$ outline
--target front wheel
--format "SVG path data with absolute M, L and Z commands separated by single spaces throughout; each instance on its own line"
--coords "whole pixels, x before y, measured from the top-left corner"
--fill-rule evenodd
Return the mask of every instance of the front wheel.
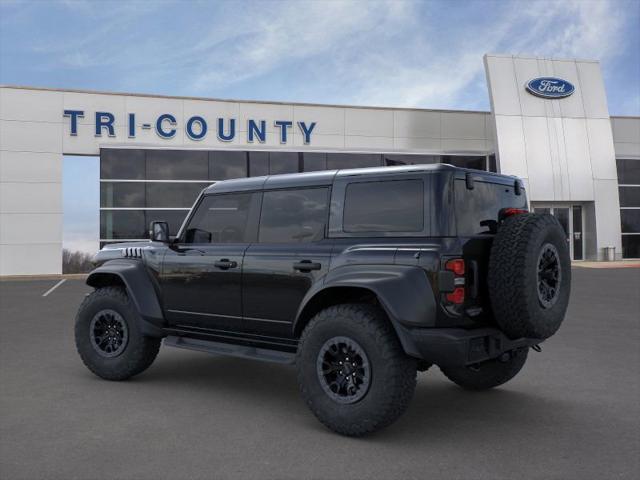
M 526 361 L 528 354 L 528 349 L 522 349 L 507 354 L 503 357 L 486 361 L 477 365 L 466 367 L 439 367 L 446 377 L 461 387 L 468 390 L 486 390 L 503 384 L 515 377 L 522 369 Z
M 75 334 L 76 348 L 86 367 L 99 377 L 109 380 L 124 380 L 140 373 L 148 368 L 157 356 L 161 339 L 144 336 L 139 328 L 138 314 L 125 290 L 119 287 L 104 287 L 97 289 L 83 300 L 76 317 Z
M 301 338 L 296 361 L 299 385 L 302 396 L 311 410 L 322 423 L 335 432 L 350 436 L 359 436 L 376 431 L 394 422 L 408 407 L 416 386 L 416 361 L 405 354 L 393 329 L 385 315 L 378 307 L 366 304 L 345 304 L 331 307 L 319 312 L 306 327 Z

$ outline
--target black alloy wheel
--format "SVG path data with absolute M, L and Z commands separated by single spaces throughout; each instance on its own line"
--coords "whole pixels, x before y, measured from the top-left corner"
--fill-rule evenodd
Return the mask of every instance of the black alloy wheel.
M 351 404 L 357 402 L 364 397 L 369 388 L 371 377 L 371 369 L 368 357 L 362 347 L 352 339 L 342 336 L 336 336 L 326 341 L 320 350 L 317 358 L 316 367 L 318 377 L 321 385 L 326 394 L 333 400 L 342 404 Z
M 555 304 L 558 298 L 558 294 L 562 278 L 562 273 L 560 263 L 560 258 L 556 247 L 550 243 L 546 243 L 542 248 L 539 255 L 537 264 L 538 298 L 541 304 L 545 308 L 550 308 Z
M 94 315 L 90 325 L 89 332 L 91 343 L 93 347 L 99 355 L 109 358 L 118 356 L 125 350 L 128 340 L 128 328 L 126 323 L 122 316 L 114 310 L 110 309 L 105 309 L 98 312 Z

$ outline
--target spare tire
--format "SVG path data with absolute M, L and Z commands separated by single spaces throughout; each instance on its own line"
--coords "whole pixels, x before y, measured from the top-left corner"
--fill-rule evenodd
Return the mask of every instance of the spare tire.
M 489 264 L 488 279 L 489 295 L 496 323 L 507 336 L 513 339 L 522 337 L 546 339 L 555 333 L 563 321 L 569 301 L 571 282 L 571 266 L 570 255 L 565 233 L 556 218 L 547 214 L 543 215 L 527 213 L 508 217 L 500 226 L 492 245 Z

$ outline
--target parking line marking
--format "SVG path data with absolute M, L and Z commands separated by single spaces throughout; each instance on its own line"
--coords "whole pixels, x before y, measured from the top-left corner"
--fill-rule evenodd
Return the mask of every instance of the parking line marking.
M 51 293 L 57 288 L 65 282 L 66 282 L 66 279 L 62 279 L 52 287 L 44 293 L 43 293 L 42 297 L 46 297 L 47 296 Z

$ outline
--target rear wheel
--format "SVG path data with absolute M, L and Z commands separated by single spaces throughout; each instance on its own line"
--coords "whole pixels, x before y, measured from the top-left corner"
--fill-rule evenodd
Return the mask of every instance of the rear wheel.
M 97 289 L 85 298 L 80 307 L 76 317 L 75 332 L 75 339 L 77 351 L 87 368 L 99 377 L 109 380 L 124 380 L 140 373 L 148 368 L 157 356 L 161 339 L 144 336 L 139 329 L 138 314 L 125 290 L 118 287 L 105 287 Z
M 528 349 L 522 349 L 506 354 L 500 358 L 487 361 L 474 366 L 464 367 L 441 367 L 441 370 L 447 378 L 463 388 L 469 390 L 486 390 L 503 384 L 515 377 L 522 369 L 526 361 L 528 353 Z
M 301 338 L 296 361 L 300 391 L 306 403 L 319 420 L 332 430 L 344 435 L 359 436 L 378 430 L 394 422 L 408 407 L 416 386 L 416 361 L 405 354 L 389 321 L 381 310 L 369 304 L 346 304 L 328 308 L 318 313 L 305 328 Z
M 505 334 L 511 338 L 523 337 L 545 339 L 554 334 L 560 326 L 564 318 L 569 300 L 571 281 L 571 265 L 569 251 L 564 231 L 556 219 L 552 215 L 522 214 L 507 218 L 501 226 L 494 240 L 491 251 L 488 278 L 489 293 L 491 304 L 497 324 Z

